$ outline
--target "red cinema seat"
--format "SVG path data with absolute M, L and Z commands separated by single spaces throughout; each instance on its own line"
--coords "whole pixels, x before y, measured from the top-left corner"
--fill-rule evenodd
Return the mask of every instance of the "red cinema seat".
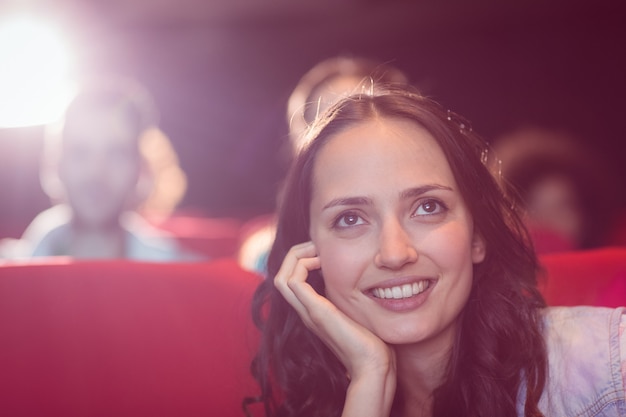
M 27 416 L 114 416 L 118 417 L 159 416 L 202 416 L 239 417 L 244 416 L 241 405 L 244 397 L 257 395 L 257 387 L 249 372 L 249 365 L 259 336 L 250 319 L 250 300 L 260 278 L 239 268 L 233 259 L 208 263 L 178 264 L 157 264 L 120 261 L 59 262 L 55 264 L 18 265 L 0 265 L 0 415 L 16 417 Z
M 540 282 L 540 288 L 548 304 L 561 306 L 584 305 L 604 306 L 611 307 L 626 306 L 626 247 L 610 247 L 591 250 L 553 253 L 541 255 L 540 260 L 546 271 L 546 275 Z
M 210 259 L 227 258 L 231 258 L 235 259 L 239 248 L 240 238 L 241 221 L 234 218 L 214 218 L 195 216 L 176 215 L 155 224 L 156 227 L 172 234 L 180 243 L 185 248 Z
M 55 262 L 0 266 L 0 415 L 19 417 L 29 416 L 114 416 L 119 417 L 200 416 L 241 417 L 243 397 L 258 395 L 258 389 L 249 372 L 249 365 L 256 348 L 258 333 L 250 319 L 250 299 L 261 278 L 240 268 L 234 260 L 225 259 L 206 263 L 155 264 L 124 261 Z M 597 305 L 616 306 L 626 304 L 626 248 L 607 248 L 598 250 L 542 255 L 541 260 L 547 273 L 541 289 L 550 305 Z M 261 415 L 259 406 L 253 406 L 254 415 Z

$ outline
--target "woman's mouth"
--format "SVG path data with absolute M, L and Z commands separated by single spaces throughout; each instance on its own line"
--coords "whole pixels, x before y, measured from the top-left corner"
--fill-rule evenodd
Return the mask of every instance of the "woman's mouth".
M 427 290 L 431 284 L 431 280 L 421 280 L 421 281 L 395 286 L 382 288 L 384 287 L 373 288 L 371 291 L 373 297 L 381 299 L 406 299 L 417 295 Z

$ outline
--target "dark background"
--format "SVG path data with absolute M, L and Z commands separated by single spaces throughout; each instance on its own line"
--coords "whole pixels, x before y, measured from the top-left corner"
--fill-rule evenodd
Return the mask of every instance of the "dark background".
M 172 141 L 190 183 L 181 209 L 198 211 L 213 217 L 236 216 L 246 218 L 272 211 L 276 187 L 286 170 L 279 150 L 286 138 L 285 101 L 301 75 L 318 61 L 338 54 L 360 55 L 389 62 L 408 73 L 413 83 L 447 107 L 467 117 L 479 133 L 493 141 L 510 130 L 529 124 L 566 129 L 601 155 L 616 184 L 597 184 L 605 192 L 618 196 L 624 205 L 626 169 L 626 29 L 624 8 L 620 1 L 479 1 L 292 0 L 109 0 L 50 0 L 37 2 L 37 11 L 60 21 L 73 37 L 81 74 L 115 72 L 139 78 L 152 92 L 161 111 L 161 127 Z M 41 145 L 42 127 L 0 130 L 0 236 L 19 234 L 34 215 L 50 205 L 38 182 L 38 153 Z

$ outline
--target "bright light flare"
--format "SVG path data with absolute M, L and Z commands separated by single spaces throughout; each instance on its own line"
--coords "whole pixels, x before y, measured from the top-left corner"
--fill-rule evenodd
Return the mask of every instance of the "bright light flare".
M 72 62 L 68 48 L 61 34 L 52 24 L 30 16 L 18 15 L 0 19 L 0 127 L 17 127 L 44 124 L 57 120 L 61 115 L 72 94 L 72 88 L 69 78 Z

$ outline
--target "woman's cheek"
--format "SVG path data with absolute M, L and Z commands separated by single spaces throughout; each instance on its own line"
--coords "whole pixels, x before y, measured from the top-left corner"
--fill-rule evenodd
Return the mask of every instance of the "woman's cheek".
M 321 246 L 324 249 L 318 249 L 320 257 L 322 274 L 327 287 L 330 286 L 352 285 L 354 281 L 358 280 L 365 267 L 364 253 L 365 252 L 352 245 L 341 244 L 341 242 L 326 242 L 329 244 Z
M 321 270 L 325 281 L 335 276 L 336 274 L 337 265 L 340 263 L 340 255 L 339 258 L 334 246 L 326 244 L 328 242 L 320 242 L 320 244 L 316 243 L 317 248 L 320 259 Z

